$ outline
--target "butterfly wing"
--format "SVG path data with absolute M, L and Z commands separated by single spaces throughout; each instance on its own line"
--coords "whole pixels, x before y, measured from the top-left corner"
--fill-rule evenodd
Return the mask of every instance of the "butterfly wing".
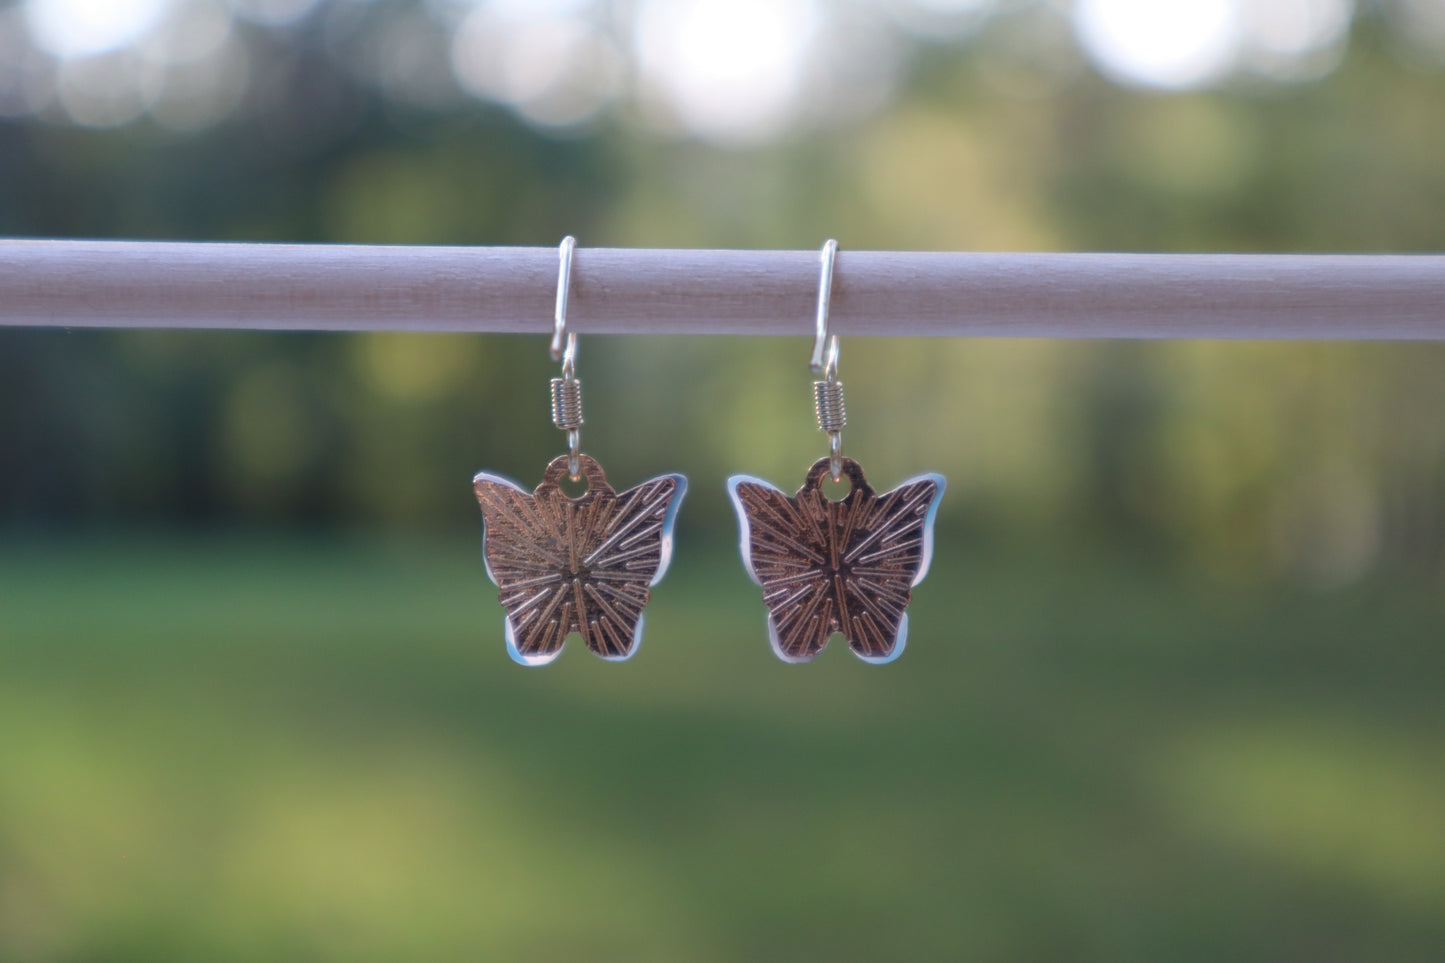
M 825 528 L 781 490 L 761 479 L 739 474 L 729 479 L 728 490 L 738 515 L 741 533 L 740 550 L 749 576 L 763 588 L 764 600 L 769 610 L 769 636 L 774 653 L 786 662 L 806 662 L 818 654 L 825 646 L 837 623 L 831 580 L 824 567 L 827 560 Z
M 565 576 L 564 542 L 555 522 L 538 508 L 536 496 L 505 478 L 483 472 L 474 477 L 474 490 L 484 517 L 483 555 L 488 576 L 498 587 L 500 601 L 507 613 L 505 633 L 509 655 L 523 665 L 545 665 L 559 656 L 568 631 L 559 618 L 559 611 L 569 599 L 569 580 Z
M 583 542 L 586 547 L 581 561 L 586 573 L 574 590 L 580 594 L 578 609 L 586 614 L 580 628 L 586 645 L 601 657 L 619 662 L 632 656 L 640 644 L 643 626 L 643 611 L 652 587 L 662 580 L 670 563 L 673 546 L 673 528 L 686 488 L 686 478 L 678 473 L 656 477 L 611 499 L 611 505 L 599 506 Z
M 907 639 L 907 607 L 911 599 L 911 588 L 923 580 L 931 562 L 934 520 L 946 483 L 940 474 L 927 474 L 909 480 L 891 492 L 865 500 L 853 508 L 861 517 L 853 518 L 848 542 L 839 555 L 842 565 L 840 617 L 841 629 L 854 653 L 867 662 L 887 663 L 902 655 Z

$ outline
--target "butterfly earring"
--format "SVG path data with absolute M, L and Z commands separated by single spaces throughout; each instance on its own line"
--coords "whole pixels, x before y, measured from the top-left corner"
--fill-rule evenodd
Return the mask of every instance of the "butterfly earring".
M 549 462 L 540 485 L 531 493 L 507 479 L 484 471 L 475 476 L 472 484 L 484 518 L 483 553 L 487 574 L 498 587 L 500 601 L 506 612 L 505 636 L 508 653 L 520 664 L 534 666 L 553 662 L 574 631 L 594 653 L 610 661 L 622 661 L 637 653 L 643 630 L 643 610 L 652 588 L 663 578 L 671 559 L 673 526 L 687 485 L 683 474 L 661 475 L 619 495 L 611 488 L 597 460 L 579 451 L 582 413 L 580 381 L 576 377 L 577 335 L 565 330 L 574 238 L 568 235 L 561 244 L 554 333 L 550 349 L 551 358 L 562 363 L 562 377 L 550 380 L 553 424 L 567 433 L 568 452 Z M 564 476 L 588 483 L 585 493 L 571 497 L 560 488 Z
M 846 424 L 843 384 L 838 378 L 839 347 L 837 335 L 828 336 L 828 316 L 837 243 L 830 239 L 823 247 L 811 370 L 824 378 L 813 383 L 818 427 L 829 435 L 829 454 L 812 465 L 800 490 L 791 497 L 765 480 L 746 475 L 732 475 L 727 486 L 741 525 L 741 555 L 751 579 L 762 587 L 772 650 L 784 662 L 807 662 L 821 652 L 834 633 L 841 633 L 852 651 L 866 662 L 880 664 L 894 661 L 906 648 L 910 590 L 924 579 L 931 561 L 934 520 L 946 483 L 940 474 L 919 475 L 882 496 L 875 493 L 857 462 L 841 455 L 841 433 Z M 820 489 L 826 475 L 850 485 L 848 494 L 836 502 Z

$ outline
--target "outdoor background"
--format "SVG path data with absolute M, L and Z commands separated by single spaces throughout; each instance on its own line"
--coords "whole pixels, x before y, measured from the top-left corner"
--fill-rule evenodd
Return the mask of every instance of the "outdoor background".
M 586 444 L 619 490 L 665 470 L 689 475 L 672 572 L 655 591 L 640 655 L 612 666 L 573 645 L 552 668 L 525 671 L 506 657 L 469 477 L 484 467 L 533 486 L 562 443 L 546 412 L 548 317 L 534 337 L 0 330 L 0 958 L 6 961 L 919 960 L 1439 960 L 1445 950 L 1445 352 L 1435 345 L 846 340 L 841 357 L 852 419 L 845 443 L 880 491 L 924 470 L 948 475 L 932 574 L 915 592 L 908 654 L 886 669 L 860 664 L 837 642 L 812 666 L 783 666 L 769 653 L 760 594 L 741 569 L 724 477 L 743 470 L 794 489 L 826 443 L 814 427 L 803 339 L 583 338 Z M 0 235 L 415 244 L 642 246 L 847 249 L 1425 252 L 1445 249 L 1445 6 L 1440 0 L 426 0 L 28 0 L 0 5 Z

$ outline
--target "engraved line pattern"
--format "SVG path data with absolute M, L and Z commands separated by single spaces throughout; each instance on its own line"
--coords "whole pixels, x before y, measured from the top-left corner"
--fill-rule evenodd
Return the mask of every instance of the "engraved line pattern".
M 892 655 L 914 582 L 924 561 L 925 529 L 941 486 L 933 477 L 914 481 L 880 496 L 869 487 L 857 462 L 844 458 L 843 469 L 853 486 L 844 500 L 830 501 L 818 487 L 830 461 L 825 458 L 814 464 L 803 487 L 792 497 L 769 485 L 740 478 L 734 486 L 736 503 L 748 530 L 748 550 L 751 569 L 761 585 L 781 656 L 792 661 L 806 661 L 820 653 L 833 633 L 841 633 L 856 654 L 876 662 Z
M 538 664 L 557 656 L 570 633 L 578 632 L 589 649 L 605 658 L 622 659 L 632 654 L 639 621 L 650 594 L 649 586 L 663 564 L 668 515 L 675 499 L 680 498 L 680 476 L 660 476 L 619 495 L 609 486 L 597 461 L 584 454 L 578 462 L 590 485 L 586 493 L 574 499 L 565 494 L 558 484 L 567 467 L 567 455 L 552 461 L 542 484 L 531 494 L 499 477 L 480 473 L 473 482 L 485 522 L 484 556 L 510 623 L 516 652 Z

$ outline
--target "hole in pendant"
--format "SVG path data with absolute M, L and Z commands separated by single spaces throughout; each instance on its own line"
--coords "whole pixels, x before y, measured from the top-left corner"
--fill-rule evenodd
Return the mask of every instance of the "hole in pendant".
M 590 489 L 590 483 L 584 474 L 575 481 L 565 474 L 559 484 L 560 491 L 569 499 L 579 499 Z
M 829 475 L 825 475 L 820 486 L 820 490 L 829 501 L 838 502 L 846 498 L 851 491 L 852 486 L 846 475 L 840 480 L 835 480 Z

